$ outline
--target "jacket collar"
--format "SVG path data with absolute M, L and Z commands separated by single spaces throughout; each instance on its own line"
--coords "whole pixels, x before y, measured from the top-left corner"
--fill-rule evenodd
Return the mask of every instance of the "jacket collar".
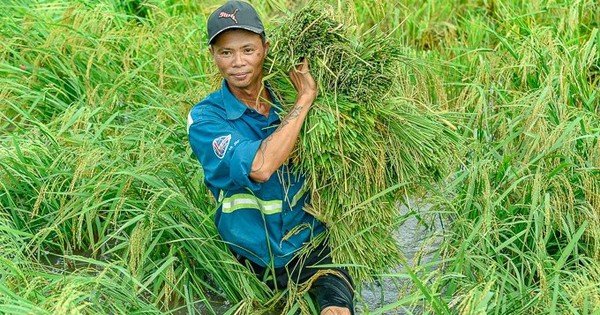
M 225 80 L 222 81 L 221 95 L 226 113 L 227 119 L 230 120 L 234 120 L 240 118 L 248 107 L 234 96 L 229 89 Z
M 227 120 L 235 120 L 240 118 L 249 107 L 245 104 L 236 98 L 231 92 L 228 87 L 226 80 L 222 80 L 221 95 L 226 113 Z M 271 111 L 277 114 L 279 114 L 281 107 L 280 103 L 273 93 L 271 88 L 268 83 L 265 83 L 265 87 L 270 96 L 274 103 L 271 108 Z

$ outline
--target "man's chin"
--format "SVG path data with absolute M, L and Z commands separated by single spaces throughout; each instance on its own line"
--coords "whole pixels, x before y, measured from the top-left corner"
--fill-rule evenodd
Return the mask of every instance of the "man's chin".
M 229 86 L 234 88 L 241 89 L 245 89 L 249 87 L 251 83 L 244 81 L 228 80 L 228 82 Z

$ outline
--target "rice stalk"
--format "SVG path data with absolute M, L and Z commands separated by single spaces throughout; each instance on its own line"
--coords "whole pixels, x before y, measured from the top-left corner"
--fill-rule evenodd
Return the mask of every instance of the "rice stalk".
M 332 8 L 318 2 L 312 2 L 280 23 L 275 33 L 267 67 L 273 74 L 271 81 L 283 101 L 285 111 L 294 98 L 294 91 L 286 75 L 303 56 L 311 61 L 311 72 L 319 86 L 319 95 L 304 125 L 300 143 L 292 158 L 301 173 L 305 174 L 312 190 L 311 203 L 307 210 L 328 225 L 335 261 L 357 266 L 351 268 L 359 283 L 370 278 L 369 273 L 385 270 L 398 263 L 399 252 L 391 233 L 399 216 L 394 199 L 395 194 L 379 195 L 382 191 L 402 183 L 409 184 L 402 191 L 414 190 L 419 183 L 444 177 L 450 164 L 448 157 L 452 155 L 452 144 L 459 142 L 451 127 L 444 123 L 443 114 L 435 112 L 424 101 L 415 105 L 420 95 L 404 94 L 404 76 L 420 77 L 423 73 L 411 72 L 412 56 L 391 38 L 376 32 L 367 32 L 361 40 L 351 34 L 347 22 L 334 15 Z M 380 196 L 367 204 L 361 203 L 373 196 Z

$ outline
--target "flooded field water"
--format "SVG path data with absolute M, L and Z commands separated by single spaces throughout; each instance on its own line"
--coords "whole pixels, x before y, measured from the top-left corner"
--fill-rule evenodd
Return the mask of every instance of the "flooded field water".
M 409 264 L 414 267 L 431 263 L 435 252 L 439 247 L 442 237 L 443 224 L 439 217 L 429 212 L 431 205 L 418 205 L 412 202 L 410 208 L 404 205 L 399 207 L 402 215 L 406 216 L 404 223 L 397 228 L 395 236 L 397 243 L 406 259 Z M 406 277 L 401 277 L 407 273 L 403 271 L 403 267 L 400 265 L 395 268 L 389 273 L 400 275 L 400 277 L 384 277 L 376 283 L 364 286 L 361 292 L 361 300 L 357 305 L 357 314 L 367 313 L 395 302 L 402 298 L 411 288 L 412 282 Z M 413 314 L 420 312 L 414 309 L 408 310 L 401 309 L 382 313 L 392 315 Z M 419 218 L 422 218 L 422 223 Z

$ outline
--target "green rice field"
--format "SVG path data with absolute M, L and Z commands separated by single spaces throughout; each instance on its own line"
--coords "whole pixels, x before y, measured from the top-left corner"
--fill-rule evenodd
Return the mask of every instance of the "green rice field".
M 252 1 L 265 23 L 272 50 L 265 66 L 268 79 L 288 106 L 296 97 L 286 74 L 295 59 L 308 55 L 320 91 L 291 159 L 306 174 L 313 191 L 310 212 L 327 224 L 335 263 L 348 267 L 357 283 L 357 314 L 600 314 L 600 2 L 593 0 L 386 0 Z M 0 0 L 0 314 L 318 314 L 305 284 L 274 292 L 238 263 L 218 234 L 212 218 L 218 206 L 203 183 L 203 172 L 188 144 L 186 125 L 188 110 L 221 84 L 206 44 L 206 19 L 223 2 L 210 0 Z M 361 297 L 361 290 L 389 281 L 397 283 L 394 300 L 373 304 Z M 397 245 L 408 220 L 416 221 L 428 236 L 414 244 L 415 256 Z

